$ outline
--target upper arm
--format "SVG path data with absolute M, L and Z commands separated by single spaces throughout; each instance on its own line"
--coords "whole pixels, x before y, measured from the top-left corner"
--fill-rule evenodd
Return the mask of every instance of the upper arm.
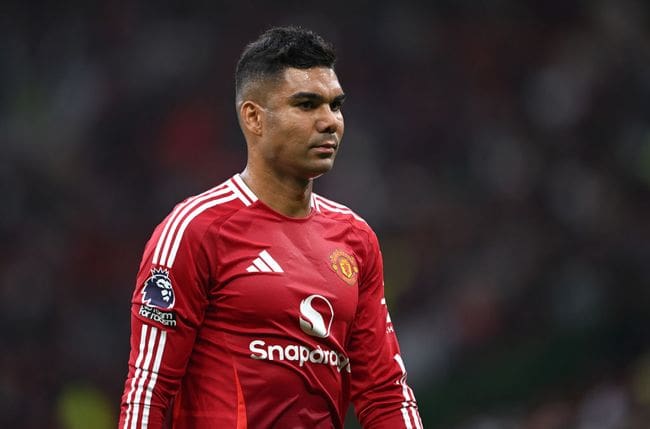
M 400 353 L 399 345 L 389 315 L 384 296 L 383 263 L 376 236 L 371 231 L 368 242 L 368 253 L 359 287 L 359 303 L 348 347 L 352 371 L 351 394 L 357 415 L 364 428 L 420 428 L 421 426 L 413 392 L 406 383 L 406 373 Z
M 136 282 L 131 304 L 131 349 L 129 359 L 129 372 L 123 392 L 120 428 L 129 426 L 135 419 L 138 424 L 147 423 L 149 428 L 155 429 L 161 426 L 170 403 L 177 391 L 189 360 L 199 326 L 207 303 L 206 288 L 210 278 L 210 262 L 202 243 L 203 234 L 195 228 L 186 229 L 179 243 L 172 263 L 163 263 L 155 256 L 157 247 L 159 255 L 165 239 L 165 221 L 154 232 L 145 249 Z

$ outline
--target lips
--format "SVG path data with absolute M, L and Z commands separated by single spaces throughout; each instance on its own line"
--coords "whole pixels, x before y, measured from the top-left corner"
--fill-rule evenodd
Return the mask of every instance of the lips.
M 312 148 L 328 149 L 332 150 L 336 150 L 338 146 L 338 142 L 334 139 L 326 139 L 328 140 L 321 141 L 310 146 Z
M 322 157 L 329 157 L 333 156 L 337 151 L 337 144 L 333 143 L 323 143 L 312 146 L 310 150 Z
M 323 144 L 319 144 L 312 146 L 315 148 L 334 149 L 336 149 L 338 145 L 335 143 L 321 143 Z

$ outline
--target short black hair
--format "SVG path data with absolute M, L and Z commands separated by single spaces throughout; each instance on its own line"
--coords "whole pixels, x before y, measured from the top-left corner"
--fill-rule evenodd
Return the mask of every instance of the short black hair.
M 286 68 L 308 69 L 314 67 L 325 67 L 333 69 L 336 61 L 336 56 L 333 46 L 317 34 L 312 31 L 293 26 L 274 27 L 261 34 L 259 38 L 247 45 L 238 61 L 235 74 L 236 94 L 238 102 L 245 85 L 251 81 L 270 78 L 275 78 Z

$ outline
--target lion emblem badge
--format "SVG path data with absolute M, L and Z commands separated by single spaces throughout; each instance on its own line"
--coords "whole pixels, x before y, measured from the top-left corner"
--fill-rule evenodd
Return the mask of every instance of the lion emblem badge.
M 142 290 L 143 302 L 148 305 L 162 309 L 169 309 L 173 308 L 175 301 L 175 296 L 169 274 L 168 270 L 162 269 L 151 269 L 151 275 L 145 282 Z

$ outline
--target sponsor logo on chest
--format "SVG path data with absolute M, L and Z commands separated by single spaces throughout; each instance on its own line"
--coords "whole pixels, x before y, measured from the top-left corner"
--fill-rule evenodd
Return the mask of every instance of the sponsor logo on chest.
M 328 365 L 336 368 L 338 372 L 345 371 L 351 373 L 349 358 L 345 354 L 318 346 L 312 348 L 297 344 L 280 345 L 276 344 L 268 344 L 262 340 L 254 340 L 249 343 L 250 357 L 257 360 L 278 361 L 295 361 L 301 368 L 306 364 L 317 364 Z M 300 302 L 299 309 L 298 325 L 303 333 L 318 338 L 326 338 L 330 335 L 330 331 L 334 318 L 334 309 L 328 299 L 321 295 L 315 294 L 308 296 Z

